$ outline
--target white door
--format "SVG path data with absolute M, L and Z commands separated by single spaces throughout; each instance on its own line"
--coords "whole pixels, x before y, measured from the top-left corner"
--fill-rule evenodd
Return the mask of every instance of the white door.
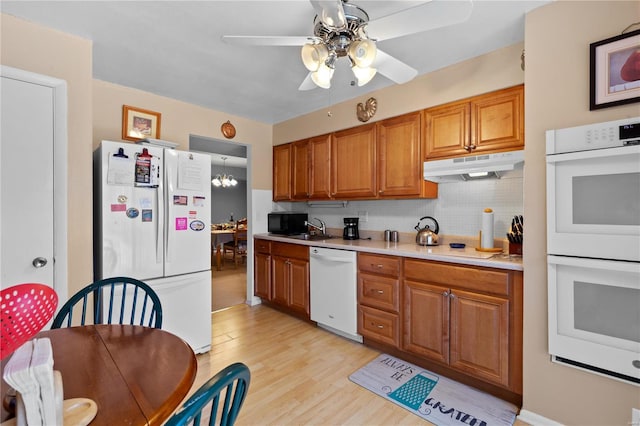
M 166 181 L 167 227 L 165 253 L 165 277 L 174 276 L 188 273 L 211 270 L 210 248 L 211 240 L 210 228 L 211 218 L 211 193 L 210 189 L 211 175 L 210 156 L 202 154 L 172 150 L 168 149 L 165 153 L 164 161 Z
M 2 81 L 0 87 L 1 108 L 0 179 L 0 284 L 3 288 L 22 283 L 33 282 L 42 283 L 54 287 L 60 297 L 66 297 L 66 250 L 66 177 L 63 183 L 56 181 L 60 173 L 54 173 L 54 162 L 57 154 L 55 143 L 65 144 L 62 150 L 66 155 L 66 128 L 61 131 L 59 118 L 63 119 L 66 126 L 66 84 L 62 81 L 2 66 Z M 54 211 L 60 204 L 65 204 L 59 217 L 54 217 Z M 62 194 L 55 193 L 63 200 L 55 200 L 53 190 L 63 186 Z M 62 229 L 54 232 L 54 224 L 61 224 Z M 55 241 L 60 232 L 65 241 Z M 61 276 L 54 270 L 61 266 Z M 66 160 L 59 166 L 66 167 Z M 54 260 L 59 263 L 54 269 Z M 64 111 L 58 111 L 61 106 Z M 55 116 L 59 112 L 61 117 Z
M 102 279 L 118 276 L 129 276 L 143 281 L 163 277 L 163 247 L 164 241 L 163 218 L 163 187 L 160 179 L 157 186 L 143 187 L 136 185 L 135 175 L 137 158 L 145 149 L 160 166 L 162 162 L 163 149 L 155 147 L 148 147 L 136 144 L 102 141 L 95 157 L 94 167 L 99 171 L 101 181 L 95 182 L 94 191 L 99 201 L 94 207 L 94 212 L 99 214 L 98 226 L 100 232 L 94 237 L 97 272 L 96 278 Z

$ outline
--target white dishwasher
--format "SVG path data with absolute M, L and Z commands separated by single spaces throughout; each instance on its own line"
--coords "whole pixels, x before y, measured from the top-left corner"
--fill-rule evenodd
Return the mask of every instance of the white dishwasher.
M 347 338 L 362 342 L 362 336 L 357 334 L 357 274 L 356 251 L 310 247 L 310 318 L 321 327 Z

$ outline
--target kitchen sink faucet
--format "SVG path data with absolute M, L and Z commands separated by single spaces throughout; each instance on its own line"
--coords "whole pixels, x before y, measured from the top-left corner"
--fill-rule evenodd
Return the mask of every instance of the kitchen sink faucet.
M 314 224 L 307 221 L 305 221 L 305 225 L 313 228 L 321 232 L 322 235 L 326 235 L 326 226 L 325 222 L 318 218 L 313 218 L 316 220 L 320 223 L 320 226 L 318 226 Z

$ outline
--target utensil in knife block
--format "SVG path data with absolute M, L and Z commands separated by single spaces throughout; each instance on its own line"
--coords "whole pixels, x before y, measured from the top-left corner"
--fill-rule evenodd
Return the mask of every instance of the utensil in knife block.
M 522 255 L 522 244 L 518 243 L 512 243 L 510 241 L 508 245 L 509 249 L 509 254 L 512 255 Z

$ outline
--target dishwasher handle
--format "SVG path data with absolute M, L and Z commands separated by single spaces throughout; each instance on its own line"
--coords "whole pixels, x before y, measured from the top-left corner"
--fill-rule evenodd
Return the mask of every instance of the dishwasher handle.
M 353 263 L 354 261 L 353 257 L 349 256 L 337 256 L 325 255 L 321 254 L 316 250 L 312 249 L 310 255 L 313 258 L 319 260 L 331 262 L 346 263 Z

